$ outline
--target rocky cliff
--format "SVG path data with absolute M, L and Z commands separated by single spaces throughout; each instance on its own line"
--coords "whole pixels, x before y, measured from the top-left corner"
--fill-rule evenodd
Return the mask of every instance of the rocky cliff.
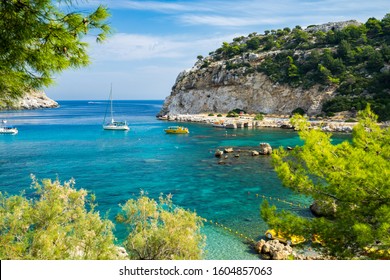
M 276 53 L 271 51 L 259 54 L 251 53 L 247 53 L 229 60 L 214 61 L 209 57 L 197 62 L 191 69 L 180 73 L 172 89 L 171 95 L 166 98 L 162 109 L 159 115 L 172 114 L 193 114 L 214 112 L 215 113 L 225 113 L 231 110 L 238 108 L 250 113 L 259 113 L 257 112 L 280 114 L 290 114 L 295 109 L 299 107 L 303 109 L 310 115 L 319 114 L 321 110 L 323 102 L 331 98 L 334 94 L 335 88 L 315 86 L 307 89 L 272 82 L 265 74 L 257 72 L 247 73 L 249 68 L 254 68 L 263 61 L 266 56 L 273 55 Z M 229 69 L 228 64 L 233 65 L 248 65 L 235 69 Z M 202 66 L 206 60 L 208 64 L 207 68 Z
M 59 106 L 57 102 L 51 99 L 42 91 L 32 91 L 27 93 L 22 97 L 12 103 L 14 104 L 6 109 L 23 109 L 27 110 L 31 109 L 50 108 L 55 108 Z
M 362 110 L 368 102 L 381 120 L 389 120 L 390 70 L 390 30 L 387 26 L 389 14 L 382 20 L 370 19 L 365 25 L 355 21 L 350 21 L 310 26 L 304 30 L 298 26 L 292 29 L 288 28 L 266 31 L 262 34 L 253 33 L 233 39 L 231 43 L 223 42 L 222 46 L 205 57 L 199 56 L 198 60 L 192 68 L 179 74 L 170 94 L 166 99 L 159 116 L 166 115 L 213 113 L 226 113 L 234 109 L 239 109 L 249 113 L 290 114 L 296 109 L 300 108 L 309 115 L 324 115 L 331 116 L 338 112 Z

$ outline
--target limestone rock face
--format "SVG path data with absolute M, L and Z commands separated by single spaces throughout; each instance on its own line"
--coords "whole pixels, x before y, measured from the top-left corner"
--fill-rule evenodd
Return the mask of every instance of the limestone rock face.
M 57 102 L 53 100 L 46 96 L 46 94 L 42 91 L 33 91 L 26 93 L 23 97 L 14 102 L 13 106 L 7 109 L 25 109 L 29 110 L 30 109 L 51 108 L 55 108 L 59 106 Z
M 229 60 L 216 61 L 211 57 L 205 58 L 208 62 L 208 67 L 201 67 L 202 61 L 198 61 L 190 70 L 181 72 L 178 76 L 172 90 L 171 94 L 166 98 L 162 109 L 158 115 L 198 114 L 203 113 L 226 113 L 234 109 L 238 108 L 250 113 L 256 113 L 260 112 L 284 115 L 289 114 L 295 109 L 299 107 L 305 110 L 308 115 L 320 114 L 324 102 L 332 98 L 335 93 L 335 88 L 330 87 L 324 88 L 317 86 L 307 89 L 300 87 L 293 87 L 272 82 L 265 74 L 256 71 L 252 73 L 248 73 L 245 66 L 235 69 L 226 69 L 226 62 L 234 64 L 246 65 L 250 64 L 253 69 L 263 61 L 266 56 L 271 55 L 275 55 L 279 51 L 271 51 L 266 53 L 256 54 L 243 54 L 242 57 L 236 57 Z
M 349 21 L 335 22 L 330 22 L 325 24 L 317 25 L 310 26 L 305 29 L 305 31 L 312 32 L 316 32 L 320 31 L 327 32 L 331 30 L 336 31 L 340 30 L 348 26 L 352 25 L 357 26 L 361 26 L 359 25 L 363 24 L 355 20 L 347 20 Z

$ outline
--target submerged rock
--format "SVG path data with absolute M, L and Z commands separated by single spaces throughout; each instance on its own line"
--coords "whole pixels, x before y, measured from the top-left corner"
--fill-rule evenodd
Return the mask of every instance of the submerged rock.
M 223 157 L 221 156 L 225 153 L 224 152 L 218 149 L 217 149 L 215 153 L 215 157 Z

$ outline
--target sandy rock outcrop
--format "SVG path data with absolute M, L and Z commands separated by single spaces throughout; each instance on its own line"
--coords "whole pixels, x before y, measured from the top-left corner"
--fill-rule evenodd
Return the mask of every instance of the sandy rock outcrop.
M 289 245 L 285 245 L 281 243 L 277 240 L 271 240 L 267 241 L 261 240 L 255 244 L 255 250 L 259 253 L 267 255 L 273 260 L 285 260 L 289 258 L 292 254 L 292 249 Z
M 51 99 L 42 91 L 32 91 L 27 93 L 21 98 L 20 98 L 14 102 L 12 106 L 6 109 L 20 109 L 29 110 L 33 109 L 50 108 L 55 108 L 59 106 L 57 102 Z
M 263 155 L 271 155 L 272 153 L 272 148 L 269 143 L 260 143 L 260 151 L 259 153 Z

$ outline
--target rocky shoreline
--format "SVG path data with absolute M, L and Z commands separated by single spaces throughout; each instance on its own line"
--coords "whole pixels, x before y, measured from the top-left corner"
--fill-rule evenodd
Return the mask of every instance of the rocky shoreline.
M 159 117 L 159 119 L 164 120 L 180 122 L 190 122 L 210 124 L 211 125 L 216 123 L 220 124 L 224 124 L 224 128 L 228 129 L 247 128 L 258 128 L 262 127 L 275 128 L 294 129 L 289 120 L 291 119 L 286 115 L 268 115 L 264 116 L 263 120 L 255 120 L 255 115 L 244 115 L 237 117 L 228 117 L 225 115 L 218 117 L 214 115 L 212 116 L 205 114 L 179 114 L 175 115 L 167 115 L 163 117 Z M 341 118 L 339 119 L 320 119 L 308 119 L 312 128 L 317 128 L 327 132 L 338 132 L 351 133 L 353 128 L 358 123 L 355 121 L 350 121 L 346 122 L 346 120 Z
M 257 242 L 254 246 L 255 251 L 261 255 L 263 259 L 278 260 L 328 260 L 333 259 L 329 256 L 325 255 L 318 250 L 315 250 L 310 247 L 305 249 L 301 248 L 302 249 L 297 249 L 290 246 L 282 243 L 277 240 L 265 240 L 261 239 L 261 240 Z
M 27 93 L 22 97 L 14 101 L 12 105 L 6 108 L 3 109 L 6 110 L 31 110 L 36 109 L 51 108 L 55 108 L 59 107 L 58 103 L 55 101 L 51 99 L 42 91 L 32 91 Z

